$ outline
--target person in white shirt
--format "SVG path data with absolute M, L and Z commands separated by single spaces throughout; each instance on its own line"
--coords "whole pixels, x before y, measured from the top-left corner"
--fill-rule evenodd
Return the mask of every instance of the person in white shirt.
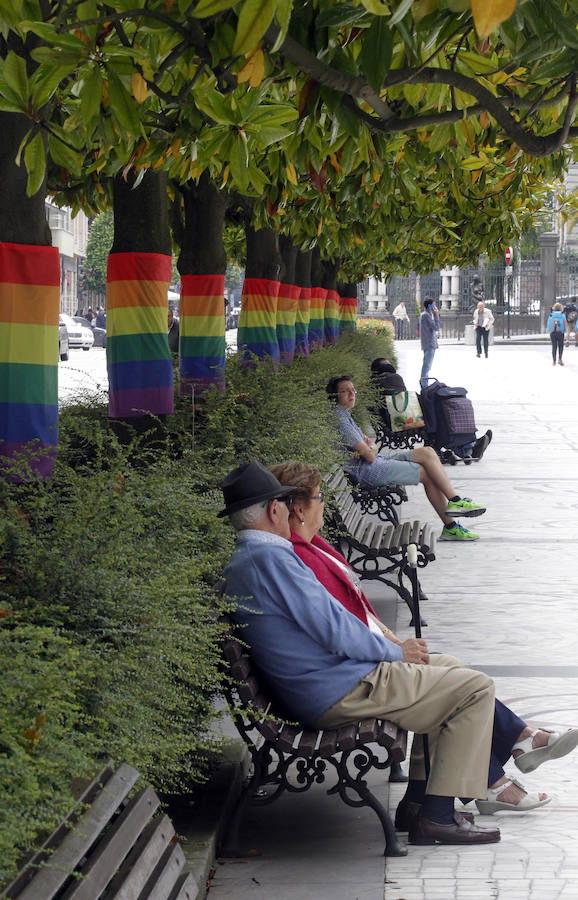
M 392 313 L 395 324 L 395 340 L 405 339 L 409 323 L 409 317 L 406 308 L 405 301 L 401 301 L 395 308 Z
M 483 342 L 485 358 L 488 358 L 488 351 L 489 335 L 490 329 L 494 322 L 494 317 L 490 309 L 486 308 L 484 302 L 479 301 L 473 315 L 473 324 L 475 328 L 476 338 L 476 345 L 477 357 L 480 358 L 482 350 L 482 340 Z

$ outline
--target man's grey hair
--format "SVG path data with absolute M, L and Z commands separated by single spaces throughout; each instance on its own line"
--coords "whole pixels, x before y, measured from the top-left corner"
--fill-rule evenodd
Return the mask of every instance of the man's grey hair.
M 229 517 L 230 522 L 234 529 L 238 531 L 255 526 L 261 518 L 267 505 L 268 500 L 264 502 L 260 502 L 231 513 Z

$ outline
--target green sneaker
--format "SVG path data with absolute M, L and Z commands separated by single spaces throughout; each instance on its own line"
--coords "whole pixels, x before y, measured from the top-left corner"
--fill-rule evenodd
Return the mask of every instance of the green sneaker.
M 464 497 L 457 501 L 448 501 L 448 505 L 446 511 L 446 515 L 456 517 L 476 517 L 485 513 L 486 508 L 473 502 L 470 498 Z
M 451 526 L 445 525 L 440 536 L 439 540 L 456 541 L 470 541 L 479 540 L 479 535 L 478 534 L 463 527 L 463 526 L 456 522 Z

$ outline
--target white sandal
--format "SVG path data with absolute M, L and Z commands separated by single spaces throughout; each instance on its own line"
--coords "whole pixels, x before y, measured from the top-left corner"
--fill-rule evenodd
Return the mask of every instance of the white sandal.
M 537 748 L 532 748 L 532 742 L 536 730 L 527 738 L 515 744 L 512 749 L 512 754 L 516 749 L 524 751 L 513 759 L 517 768 L 525 774 L 533 771 L 546 761 L 562 757 L 573 750 L 578 744 L 578 729 L 570 729 L 563 733 L 549 732 L 547 745 Z
M 524 786 L 516 779 L 512 778 L 495 788 L 488 788 L 486 800 L 476 800 L 475 802 L 480 813 L 484 815 L 491 815 L 499 811 L 525 812 L 549 804 L 552 798 L 547 797 L 541 801 L 539 794 L 526 792 L 526 795 L 520 799 L 519 803 L 512 803 L 499 800 L 497 798 L 505 789 L 511 785 L 515 785 L 522 790 L 525 790 Z

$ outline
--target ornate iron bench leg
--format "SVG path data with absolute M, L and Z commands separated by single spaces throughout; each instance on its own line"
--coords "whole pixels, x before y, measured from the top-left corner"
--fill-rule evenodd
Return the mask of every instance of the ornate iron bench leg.
M 359 794 L 368 806 L 374 810 L 379 818 L 383 829 L 385 840 L 385 845 L 384 856 L 399 857 L 408 855 L 408 849 L 400 842 L 392 821 L 386 809 L 380 802 L 371 792 L 365 783 L 360 783 L 356 788 Z
M 257 752 L 252 753 L 253 769 L 253 774 L 246 784 L 237 803 L 235 810 L 229 822 L 226 833 L 223 839 L 220 855 L 224 857 L 234 858 L 248 855 L 247 848 L 241 848 L 239 833 L 244 814 L 251 799 L 259 789 L 264 774 L 267 770 L 268 761 L 270 749 L 264 744 Z
M 398 762 L 392 762 L 390 769 L 390 773 L 389 780 L 390 783 L 406 783 L 408 780 L 408 776 L 404 773 L 400 763 Z

